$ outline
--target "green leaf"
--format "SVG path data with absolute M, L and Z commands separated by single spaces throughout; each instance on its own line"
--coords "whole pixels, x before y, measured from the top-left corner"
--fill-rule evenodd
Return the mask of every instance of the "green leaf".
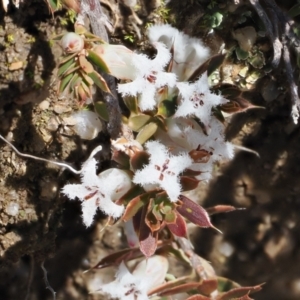
M 237 57 L 238 60 L 245 60 L 249 57 L 249 53 L 245 51 L 238 47 L 235 50 Z
M 71 80 L 73 76 L 73 74 L 70 74 L 68 75 L 62 79 L 59 87 L 59 92 L 63 92 L 66 88 L 68 84 Z
M 105 103 L 101 101 L 98 101 L 94 103 L 95 110 L 96 112 L 100 117 L 102 119 L 107 122 L 109 121 L 109 116 L 106 104 Z
M 212 16 L 212 22 L 211 27 L 214 28 L 219 27 L 223 20 L 223 15 L 219 12 L 215 12 Z
M 165 213 L 164 220 L 166 223 L 167 224 L 175 224 L 176 222 L 176 216 L 177 218 L 176 212 L 172 210 L 173 211 L 171 211 L 166 214 Z
M 249 63 L 255 68 L 259 69 L 263 68 L 264 64 L 265 66 L 265 61 L 264 54 L 260 51 L 259 50 L 256 54 L 248 59 Z
M 300 15 L 300 3 L 299 3 L 295 5 L 288 11 L 288 15 L 292 18 L 296 17 L 296 16 Z
M 151 116 L 143 114 L 139 114 L 141 115 L 135 115 L 129 118 L 128 123 L 128 125 L 133 131 L 138 132 L 151 118 Z
M 71 68 L 75 67 L 76 63 L 74 59 L 75 58 L 71 59 L 65 63 L 60 66 L 58 70 L 57 75 L 59 77 L 63 75 L 69 68 Z
M 168 118 L 174 115 L 176 111 L 177 107 L 177 96 L 176 96 L 171 99 L 166 99 L 160 102 L 158 106 L 158 110 L 157 114 L 164 116 L 166 118 Z
M 103 91 L 107 93 L 111 94 L 111 92 L 105 80 L 100 74 L 95 71 L 93 72 L 88 74 L 88 76 L 90 76 L 96 85 Z
M 138 104 L 137 97 L 129 96 L 125 96 L 124 98 L 123 96 L 123 100 L 126 106 L 129 110 L 131 114 L 138 114 Z
M 155 132 L 157 131 L 158 125 L 156 123 L 152 122 L 144 126 L 138 134 L 136 138 L 136 142 L 137 141 L 141 144 L 143 144 L 152 137 Z
M 88 55 L 88 58 L 97 66 L 104 72 L 106 73 L 110 73 L 110 71 L 107 65 L 103 59 L 95 52 L 91 50 L 89 50 L 87 51 Z
M 105 92 L 112 94 L 105 80 L 100 74 L 95 71 L 93 72 L 88 74 L 88 75 L 99 88 Z
M 73 58 L 75 58 L 75 55 L 76 57 L 78 53 L 75 52 L 75 53 L 69 55 L 64 57 L 62 60 L 63 61 L 60 61 L 59 65 L 65 64 L 65 63 Z

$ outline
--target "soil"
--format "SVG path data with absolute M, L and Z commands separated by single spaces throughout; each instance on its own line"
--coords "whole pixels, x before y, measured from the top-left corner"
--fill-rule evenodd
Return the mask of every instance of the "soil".
M 222 231 L 223 235 L 209 229 L 193 229 L 191 238 L 198 254 L 210 261 L 218 274 L 234 280 L 245 286 L 249 286 L 265 282 L 263 290 L 252 297 L 258 300 L 268 299 L 287 300 L 300 299 L 300 255 L 298 250 L 300 245 L 300 135 L 299 126 L 294 125 L 290 117 L 290 97 L 287 89 L 284 69 L 282 65 L 277 69 L 265 74 L 256 82 L 247 81 L 243 86 L 244 95 L 250 102 L 265 108 L 249 110 L 231 117 L 227 132 L 227 138 L 235 143 L 256 151 L 260 156 L 239 150 L 232 161 L 216 165 L 213 179 L 207 184 L 201 183 L 196 195 L 203 206 L 208 207 L 218 204 L 227 204 L 246 209 L 211 217 L 214 225 Z M 0 300 L 16 299 L 54 299 L 44 279 L 43 266 L 47 271 L 48 282 L 56 293 L 56 299 L 74 300 L 81 299 L 103 299 L 98 295 L 92 295 L 88 292 L 113 278 L 115 270 L 111 268 L 100 271 L 83 273 L 109 253 L 124 248 L 126 244 L 121 226 L 103 228 L 107 219 L 100 214 L 93 226 L 87 229 L 82 223 L 80 215 L 80 204 L 76 201 L 70 201 L 60 194 L 61 187 L 67 182 L 74 182 L 79 179 L 67 171 L 46 163 L 20 157 L 9 146 L 0 142 Z M 10 6 L 8 13 L 0 12 L 0 133 L 15 145 L 19 151 L 45 158 L 68 162 L 78 169 L 96 144 L 104 144 L 104 150 L 97 159 L 101 162 L 98 169 L 109 167 L 108 134 L 102 133 L 92 141 L 82 141 L 73 131 L 66 120 L 70 113 L 79 108 L 74 99 L 57 96 L 56 66 L 62 54 L 61 46 L 49 40 L 54 36 L 73 28 L 65 10 L 57 12 L 52 18 L 43 0 L 24 1 L 19 9 Z M 137 15 L 144 25 L 120 2 L 103 0 L 103 7 L 114 25 L 113 41 L 121 41 L 131 48 L 143 47 L 143 32 L 147 23 L 161 21 L 164 16 L 159 1 L 140 1 Z M 204 9 L 209 1 L 178 1 L 169 2 L 170 17 L 179 29 L 194 36 L 201 37 L 205 31 L 202 25 Z M 232 7 L 234 0 L 220 8 L 229 11 L 224 26 L 203 37 L 215 53 L 224 41 L 226 49 L 230 48 L 235 42 L 229 29 L 239 25 L 233 22 L 244 12 L 253 10 L 246 1 L 235 1 L 240 3 L 236 8 Z M 231 68 L 230 74 L 223 69 L 223 79 L 241 85 L 236 79 L 240 71 L 245 65 L 244 61 L 232 60 L 228 64 Z M 260 45 L 266 45 L 264 55 L 267 62 L 272 54 L 266 38 L 259 41 Z M 293 3 L 285 2 L 283 9 L 288 9 Z M 132 44 L 125 36 L 134 36 Z

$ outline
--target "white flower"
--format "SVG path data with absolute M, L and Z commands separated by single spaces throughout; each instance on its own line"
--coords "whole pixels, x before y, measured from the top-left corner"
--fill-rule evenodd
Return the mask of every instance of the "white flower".
M 181 186 L 179 182 L 179 176 L 178 176 L 181 172 L 192 164 L 192 160 L 187 153 L 181 153 L 178 155 L 170 155 L 169 151 L 164 145 L 157 141 L 148 141 L 145 146 L 150 155 L 150 162 L 143 169 L 136 172 L 133 181 L 136 184 L 140 184 L 147 190 L 158 188 L 158 187 L 164 189 L 167 193 L 172 203 L 177 201 L 181 191 Z
M 155 58 L 151 61 L 147 56 L 140 54 L 136 54 L 133 58 L 132 62 L 135 68 L 131 70 L 134 77 L 132 82 L 120 84 L 118 86 L 118 90 L 123 96 L 130 95 L 135 96 L 139 96 L 139 106 L 142 111 L 151 110 L 155 107 L 156 103 L 155 96 L 158 89 L 165 86 L 174 87 L 176 83 L 176 78 L 175 74 L 171 73 L 163 72 L 164 67 L 166 66 L 170 59 L 171 55 L 168 49 L 161 43 L 156 43 L 155 45 L 157 49 L 157 54 Z
M 92 156 L 82 166 L 81 178 L 82 184 L 68 184 L 63 187 L 62 191 L 69 199 L 74 200 L 76 197 L 82 201 L 82 215 L 84 224 L 88 227 L 92 222 L 98 208 L 108 215 L 117 218 L 121 216 L 124 210 L 124 207 L 116 204 L 113 201 L 118 199 L 126 193 L 131 188 L 131 180 L 128 174 L 124 171 L 117 169 L 109 169 L 101 173 L 97 177 L 96 172 L 96 161 Z
M 129 271 L 123 262 L 121 263 L 117 272 L 115 281 L 105 284 L 97 291 L 108 294 L 111 298 L 123 300 L 148 300 L 147 292 L 152 288 L 160 284 L 164 281 L 166 274 L 168 270 L 168 260 L 162 256 L 155 255 L 150 258 L 139 263 L 132 274 Z
M 119 79 L 135 79 L 134 72 L 135 68 L 133 62 L 136 55 L 133 51 L 122 45 L 101 44 L 94 47 L 93 51 L 99 55 L 103 60 L 106 64 L 110 72 L 110 74 L 114 76 Z
M 83 110 L 72 114 L 69 119 L 70 120 L 74 123 L 74 127 L 73 128 L 74 130 L 82 139 L 91 140 L 97 137 L 100 131 L 102 131 L 102 124 L 100 120 L 98 115 L 94 112 L 85 110 Z
M 194 83 L 190 83 L 182 82 L 177 83 L 178 88 L 181 96 L 181 101 L 175 114 L 175 117 L 186 117 L 195 116 L 199 118 L 203 124 L 207 125 L 211 117 L 211 108 L 223 103 L 228 102 L 222 96 L 211 93 L 210 89 L 209 89 L 207 73 L 205 73 Z
M 163 25 L 155 25 L 150 27 L 148 32 L 149 39 L 151 43 L 160 42 L 166 45 L 169 50 L 173 47 L 173 53 L 172 72 L 176 74 L 179 81 L 184 81 L 189 79 L 189 78 L 198 67 L 209 58 L 209 49 L 202 44 L 201 40 L 194 38 L 192 38 L 174 28 L 168 24 Z
M 209 124 L 206 127 L 207 132 L 205 134 L 203 130 L 195 120 L 183 118 L 169 119 L 167 121 L 168 132 L 165 132 L 159 129 L 155 135 L 156 139 L 161 141 L 171 149 L 173 154 L 176 154 L 182 152 L 198 151 L 203 154 L 203 157 L 199 163 L 195 162 L 188 168 L 202 173 L 196 177 L 200 180 L 206 180 L 210 179 L 213 166 L 213 163 L 220 160 L 228 160 L 232 158 L 234 153 L 234 145 L 231 143 L 225 140 L 224 129 L 224 125 L 214 117 L 212 117 Z

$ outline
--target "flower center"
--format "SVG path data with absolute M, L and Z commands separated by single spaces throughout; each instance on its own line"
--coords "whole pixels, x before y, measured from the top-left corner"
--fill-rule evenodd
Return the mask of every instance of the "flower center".
M 199 93 L 201 94 L 194 93 L 194 94 L 190 99 L 193 104 L 193 105 L 196 110 L 199 106 L 203 106 L 204 105 L 203 96 L 204 98 L 204 93 Z

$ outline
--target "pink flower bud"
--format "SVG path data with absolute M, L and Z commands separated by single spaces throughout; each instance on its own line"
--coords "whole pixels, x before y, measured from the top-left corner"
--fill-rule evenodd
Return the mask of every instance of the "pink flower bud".
M 81 51 L 84 47 L 84 41 L 82 37 L 77 34 L 72 32 L 69 32 L 65 34 L 61 40 L 61 45 L 63 49 L 66 53 L 73 53 Z

